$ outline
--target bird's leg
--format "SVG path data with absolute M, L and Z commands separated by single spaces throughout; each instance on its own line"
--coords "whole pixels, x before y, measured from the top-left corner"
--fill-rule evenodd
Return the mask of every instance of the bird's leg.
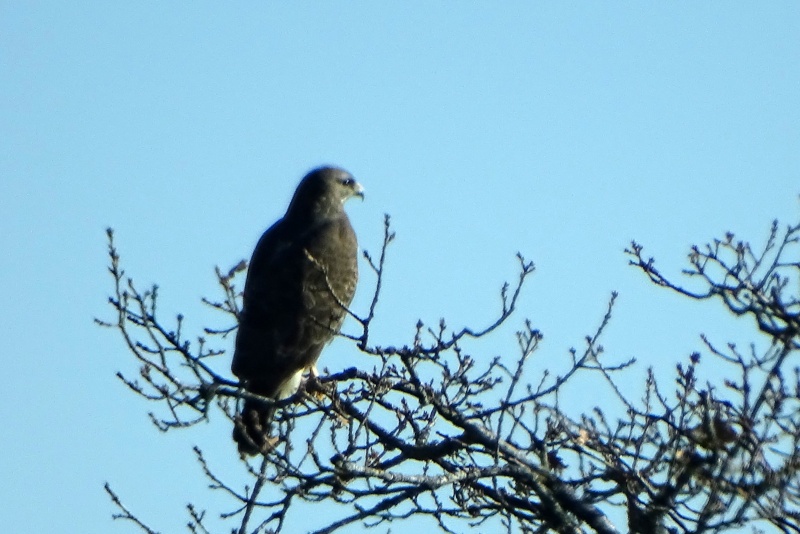
M 307 368 L 309 377 L 306 382 L 306 390 L 310 392 L 318 401 L 324 397 L 324 389 L 321 383 L 317 380 L 319 376 L 319 372 L 315 362 Z

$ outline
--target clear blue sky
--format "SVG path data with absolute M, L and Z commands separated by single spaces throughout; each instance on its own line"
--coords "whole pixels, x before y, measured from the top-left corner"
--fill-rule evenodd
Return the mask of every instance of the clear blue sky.
M 187 500 L 211 511 L 227 509 L 206 487 L 189 447 L 196 443 L 226 472 L 237 473 L 229 429 L 220 417 L 198 430 L 160 435 L 145 416 L 152 407 L 129 394 L 114 377 L 116 370 L 137 371 L 118 337 L 91 324 L 93 316 L 109 317 L 104 228 L 114 226 L 127 272 L 142 284 L 159 282 L 164 313 L 182 311 L 196 330 L 212 317 L 200 304 L 201 295 L 214 296 L 213 265 L 229 266 L 248 256 L 260 233 L 282 213 L 300 176 L 315 164 L 334 163 L 349 169 L 366 187 L 367 201 L 347 207 L 363 247 L 377 248 L 385 212 L 392 214 L 398 238 L 391 252 L 377 343 L 409 342 L 415 320 L 480 323 L 495 310 L 500 283 L 515 275 L 515 251 L 521 251 L 538 265 L 515 323 L 528 315 L 545 334 L 539 365 L 555 367 L 598 325 L 611 290 L 620 290 L 619 305 L 604 345 L 613 358 L 638 357 L 630 388 L 650 364 L 666 371 L 700 346 L 700 331 L 720 341 L 751 339 L 749 323 L 732 321 L 719 306 L 693 304 L 656 289 L 626 264 L 623 249 L 632 237 L 644 243 L 666 272 L 678 273 L 691 243 L 702 243 L 729 230 L 760 242 L 771 220 L 797 221 L 800 189 L 800 4 L 795 2 L 745 3 L 644 2 L 508 3 L 353 2 L 0 2 L 0 260 L 3 386 L 0 390 L 0 474 L 0 524 L 6 532 L 137 532 L 133 527 L 109 519 L 113 510 L 101 487 L 108 480 L 131 507 L 162 532 L 183 532 Z M 354 350 L 338 343 L 323 355 L 322 366 L 341 370 Z M 515 352 L 510 329 L 483 356 Z M 355 305 L 365 310 L 372 281 L 365 275 Z M 337 517 L 344 511 L 318 505 L 314 514 Z M 293 517 L 296 532 L 307 529 L 306 517 Z

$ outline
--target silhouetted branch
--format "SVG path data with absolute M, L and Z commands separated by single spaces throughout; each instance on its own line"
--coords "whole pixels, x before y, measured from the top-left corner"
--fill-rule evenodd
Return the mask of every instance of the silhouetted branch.
M 113 519 L 118 519 L 130 521 L 135 524 L 145 532 L 148 534 L 159 534 L 158 532 L 152 529 L 145 524 L 134 514 L 127 509 L 123 504 L 120 499 L 112 489 L 108 483 L 103 486 L 113 503 L 120 511 L 120 513 L 116 513 L 112 515 Z
M 600 339 L 609 326 L 617 294 L 612 292 L 605 314 L 581 350 L 570 350 L 566 359 L 540 354 L 541 332 L 528 320 L 516 333 L 516 354 L 498 347 L 489 358 L 474 341 L 487 339 L 512 317 L 534 266 L 518 254 L 519 273 L 514 284 L 501 287 L 501 307 L 481 328 L 416 325 L 408 341 L 384 347 L 370 342 L 370 327 L 377 310 L 389 245 L 395 237 L 386 215 L 380 255 L 363 254 L 376 277 L 370 306 L 363 316 L 348 310 L 362 328 L 358 335 L 345 335 L 353 348 L 371 356 L 372 369 L 350 368 L 307 380 L 293 398 L 275 402 L 247 392 L 237 382 L 214 370 L 239 314 L 241 262 L 226 271 L 215 269 L 223 297 L 202 301 L 221 313 L 221 326 L 203 328 L 203 335 L 189 341 L 181 314 L 167 327 L 158 313 L 158 286 L 142 291 L 122 271 L 111 231 L 108 236 L 114 320 L 97 323 L 118 330 L 140 370 L 136 380 L 119 373 L 129 390 L 160 407 L 150 416 L 160 429 L 189 428 L 217 409 L 234 425 L 234 401 L 246 398 L 277 406 L 271 448 L 245 462 L 250 484 L 226 481 L 213 470 L 198 447 L 194 451 L 210 486 L 231 504 L 220 516 L 240 532 L 292 531 L 291 512 L 300 501 L 338 503 L 342 514 L 315 531 L 328 534 L 356 524 L 370 526 L 416 516 L 429 518 L 442 532 L 481 531 L 584 533 L 660 533 L 719 532 L 747 526 L 770 526 L 781 532 L 799 532 L 800 495 L 800 371 L 790 364 L 800 346 L 800 304 L 797 284 L 800 276 L 800 224 L 780 233 L 776 222 L 759 253 L 731 235 L 690 252 L 687 274 L 694 286 L 687 290 L 660 273 L 636 242 L 627 250 L 631 262 L 658 285 L 695 299 L 717 299 L 737 316 L 750 316 L 771 345 L 766 351 L 720 348 L 704 338 L 711 362 L 724 363 L 725 379 L 713 383 L 700 380 L 704 358 L 696 352 L 676 365 L 673 377 L 659 377 L 650 369 L 644 382 L 633 387 L 628 371 L 636 360 L 608 357 Z M 611 401 L 585 414 L 570 413 L 561 406 L 571 396 L 585 394 L 575 380 L 579 374 L 593 379 L 593 393 Z M 189 505 L 190 527 L 194 533 L 218 530 L 205 526 L 208 516 Z M 151 533 L 107 487 L 120 516 Z M 531 377 L 531 364 L 541 357 L 546 371 Z M 627 526 L 612 523 L 625 516 Z

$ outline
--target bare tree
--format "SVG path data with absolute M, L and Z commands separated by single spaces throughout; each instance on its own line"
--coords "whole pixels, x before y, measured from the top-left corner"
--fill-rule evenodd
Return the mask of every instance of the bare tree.
M 639 388 L 620 387 L 634 361 L 609 361 L 598 341 L 610 321 L 616 295 L 612 295 L 599 327 L 580 350 L 572 350 L 568 365 L 534 376 L 527 372 L 542 335 L 528 320 L 516 334 L 517 353 L 482 362 L 471 355 L 475 340 L 490 340 L 514 312 L 523 288 L 535 266 L 519 255 L 519 273 L 514 283 L 503 286 L 496 316 L 479 329 L 419 324 L 406 342 L 377 347 L 369 336 L 380 296 L 387 251 L 393 236 L 387 215 L 383 242 L 377 257 L 363 253 L 375 276 L 373 299 L 363 316 L 351 311 L 360 332 L 345 335 L 352 347 L 375 360 L 372 369 L 351 368 L 308 381 L 295 397 L 279 402 L 275 447 L 254 459 L 245 459 L 250 480 L 221 480 L 198 447 L 194 452 L 211 488 L 226 495 L 231 506 L 217 513 L 238 533 L 291 531 L 291 507 L 300 501 L 337 503 L 343 512 L 337 521 L 317 527 L 320 534 L 356 524 L 371 526 L 427 515 L 444 532 L 504 529 L 508 532 L 692 533 L 729 531 L 746 526 L 773 532 L 800 532 L 800 376 L 796 354 L 800 346 L 800 303 L 797 296 L 800 271 L 800 224 L 782 230 L 775 221 L 765 245 L 757 250 L 731 235 L 689 253 L 688 288 L 663 275 L 635 242 L 626 250 L 631 263 L 655 284 L 694 299 L 715 299 L 744 319 L 750 317 L 769 342 L 766 350 L 721 347 L 704 338 L 710 357 L 725 362 L 730 375 L 718 383 L 701 382 L 697 373 L 702 364 L 698 352 L 676 366 L 674 376 L 658 376 L 651 370 Z M 118 374 L 131 391 L 158 405 L 150 417 L 159 430 L 188 429 L 216 411 L 226 415 L 230 432 L 240 399 L 251 396 L 235 381 L 214 371 L 209 362 L 224 355 L 208 341 L 236 330 L 244 261 L 227 271 L 216 270 L 222 297 L 204 302 L 221 313 L 223 326 L 190 338 L 182 329 L 183 316 L 166 321 L 157 314 L 158 287 L 141 290 L 122 270 L 111 229 L 108 234 L 114 320 L 97 322 L 119 331 L 141 370 L 137 378 Z M 571 414 L 560 405 L 578 373 L 589 374 L 610 389 L 621 407 L 616 413 L 599 407 L 589 413 Z M 135 523 L 145 532 L 155 532 L 106 485 L 116 510 L 115 517 Z M 207 514 L 189 505 L 190 531 L 208 533 Z

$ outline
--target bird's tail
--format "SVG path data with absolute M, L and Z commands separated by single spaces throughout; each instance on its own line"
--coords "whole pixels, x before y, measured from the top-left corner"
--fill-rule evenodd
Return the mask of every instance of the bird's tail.
M 269 435 L 271 424 L 276 408 L 254 400 L 246 399 L 242 412 L 234 421 L 233 439 L 237 444 L 239 452 L 245 455 L 255 455 L 267 450 L 272 444 Z

